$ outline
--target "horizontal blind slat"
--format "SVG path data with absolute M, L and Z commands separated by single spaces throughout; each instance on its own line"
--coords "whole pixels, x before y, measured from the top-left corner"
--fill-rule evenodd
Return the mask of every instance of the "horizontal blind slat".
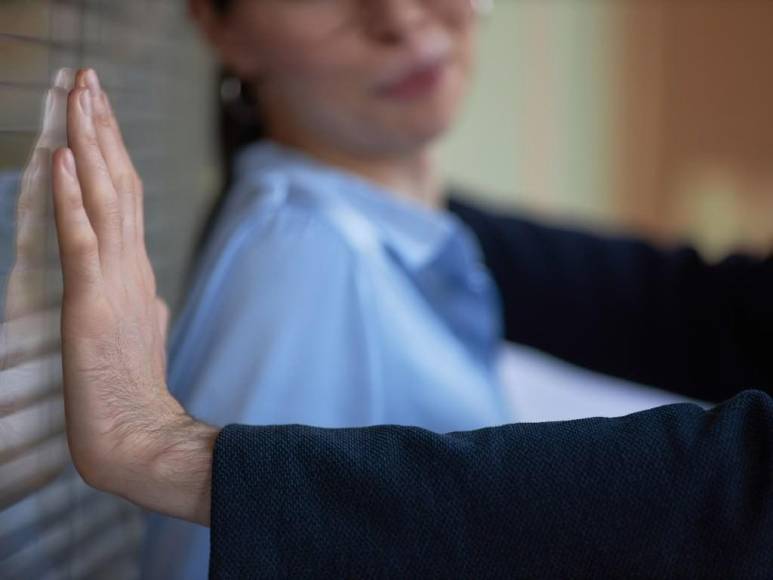
M 39 357 L 58 352 L 60 337 L 59 321 L 60 317 L 60 311 L 58 307 L 34 313 L 24 317 L 4 322 L 0 331 L 0 369 L 7 369 Z
M 61 357 L 57 352 L 53 354 L 32 360 L 9 369 L 0 370 L 0 417 L 13 413 L 25 407 L 42 399 L 58 394 L 61 388 Z
M 67 557 L 68 551 L 73 548 L 85 545 L 113 525 L 121 525 L 127 507 L 106 496 L 105 501 L 90 505 L 88 511 L 73 510 L 67 519 L 62 521 L 56 526 L 43 531 L 37 538 L 36 542 L 15 553 L 3 562 L 3 572 L 12 578 L 32 578 L 41 576 L 41 572 Z M 41 554 L 47 560 L 41 563 Z
M 49 1 L 39 0 L 4 0 L 0 5 L 0 33 L 11 33 L 43 39 L 47 37 L 50 27 L 49 12 Z
M 4 464 L 0 474 L 0 512 L 16 502 L 33 493 L 46 485 L 63 472 L 70 462 L 68 449 L 64 437 L 58 437 L 46 441 L 30 450 L 24 455 Z
M 73 509 L 88 509 L 93 502 L 103 500 L 105 495 L 84 484 L 75 470 L 71 466 L 47 486 L 35 494 L 34 498 L 29 497 L 4 510 L 0 519 L 0 562 L 27 545 L 35 542 L 36 537 L 44 530 L 57 526 L 66 521 L 69 514 Z
M 179 0 L 6 0 L 0 4 L 0 196 L 7 201 L 17 194 L 9 177 L 23 168 L 41 123 L 42 102 L 52 74 L 59 66 L 93 66 L 99 71 L 103 86 L 109 91 L 130 151 L 146 185 L 146 210 L 157 216 L 185 200 L 185 212 L 175 211 L 175 226 L 192 230 L 196 205 L 203 206 L 204 188 L 196 170 L 188 177 L 189 167 L 203 168 L 207 149 L 196 144 L 207 132 L 190 129 L 209 104 L 208 96 L 191 98 L 190 86 L 206 86 L 211 79 Z M 29 276 L 31 283 L 46 285 L 40 302 L 50 305 L 41 311 L 3 324 L 0 336 L 0 434 L 9 433 L 0 446 L 0 518 L 0 576 L 7 577 L 8 562 L 18 577 L 63 578 L 137 578 L 138 513 L 121 502 L 88 489 L 79 479 L 70 462 L 62 427 L 58 297 L 62 289 L 55 251 L 38 263 L 42 276 Z M 154 220 L 147 232 L 163 292 L 178 286 L 186 241 L 171 235 L 162 221 Z M 0 282 L 7 279 L 10 232 L 0 223 Z M 92 521 L 76 523 L 86 517 Z
M 118 580 L 137 576 L 139 569 L 139 541 L 141 537 L 142 527 L 139 514 L 131 515 L 125 513 L 123 517 L 117 518 L 100 527 L 90 541 L 82 542 L 78 548 L 78 555 L 66 571 L 54 572 L 50 577 L 54 579 L 59 578 L 66 580 L 73 577 Z
M 3 433 L 0 442 L 0 469 L 4 469 L 4 464 L 8 463 L 54 437 L 64 438 L 64 404 L 61 397 L 52 397 L 40 401 L 15 413 L 3 417 L 2 429 Z

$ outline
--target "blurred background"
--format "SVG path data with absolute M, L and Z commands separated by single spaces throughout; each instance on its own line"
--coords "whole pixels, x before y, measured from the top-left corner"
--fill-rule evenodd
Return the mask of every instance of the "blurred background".
M 483 25 L 479 79 L 464 120 L 442 151 L 448 174 L 497 204 L 530 210 L 539 214 L 639 232 L 664 242 L 688 240 L 714 258 L 735 248 L 769 252 L 773 238 L 773 65 L 773 3 L 766 0 L 685 0 L 562 1 L 512 0 L 497 2 L 495 13 Z
M 712 259 L 736 249 L 765 254 L 773 245 L 773 4 L 770 0 L 546 0 L 500 0 L 482 25 L 479 77 L 461 123 L 441 148 L 446 175 L 477 198 L 498 207 L 530 213 L 550 220 L 639 233 L 664 244 L 687 240 Z M 40 130 L 45 93 L 59 67 L 95 66 L 112 98 L 130 150 L 146 186 L 147 235 L 162 294 L 173 306 L 178 304 L 195 229 L 221 183 L 216 164 L 215 117 L 218 93 L 214 67 L 189 25 L 182 0 L 4 0 L 0 1 L 0 273 L 6 288 L 21 249 L 41 258 L 23 269 L 25 308 L 5 314 L 0 347 L 0 578 L 134 578 L 141 530 L 137 513 L 129 506 L 85 488 L 69 464 L 63 434 L 58 347 L 58 298 L 61 286 L 47 199 L 34 206 L 40 223 L 20 246 L 17 216 L 22 174 Z M 547 380 L 570 386 L 574 381 L 598 383 L 599 397 L 581 396 L 589 413 L 625 411 L 631 402 L 605 404 L 602 391 L 614 399 L 617 385 L 567 368 L 518 364 L 512 379 L 526 385 Z M 528 419 L 562 417 L 550 398 L 527 405 L 522 393 L 513 392 Z M 643 397 L 637 404 L 669 399 Z M 564 405 L 576 402 L 564 392 Z

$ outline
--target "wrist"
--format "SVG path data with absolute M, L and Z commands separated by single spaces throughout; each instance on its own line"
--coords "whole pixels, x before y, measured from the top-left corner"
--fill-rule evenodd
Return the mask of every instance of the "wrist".
M 192 418 L 175 402 L 153 425 L 137 426 L 116 451 L 111 461 L 113 473 L 103 491 L 116 494 L 148 510 L 208 526 L 210 517 L 212 459 L 216 439 L 220 430 Z
M 141 503 L 146 509 L 207 526 L 210 522 L 212 463 L 215 444 L 219 430 L 184 414 L 168 425 L 162 434 L 162 438 L 155 447 L 155 455 L 148 457 L 148 471 L 150 487 L 146 487 Z

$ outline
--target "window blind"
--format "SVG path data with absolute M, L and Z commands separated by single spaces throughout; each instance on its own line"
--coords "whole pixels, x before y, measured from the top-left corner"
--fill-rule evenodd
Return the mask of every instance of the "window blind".
M 90 489 L 82 482 L 69 461 L 64 430 L 59 343 L 59 301 L 61 286 L 48 188 L 42 187 L 23 197 L 25 169 L 41 129 L 44 97 L 60 67 L 96 67 L 118 115 L 128 147 L 143 179 L 146 191 L 147 241 L 158 278 L 160 292 L 174 308 L 179 296 L 193 232 L 216 182 L 211 147 L 211 68 L 187 21 L 184 0 L 4 0 L 0 5 L 0 273 L 3 319 L 0 331 L 0 578 L 137 578 L 142 529 L 141 513 L 126 503 Z

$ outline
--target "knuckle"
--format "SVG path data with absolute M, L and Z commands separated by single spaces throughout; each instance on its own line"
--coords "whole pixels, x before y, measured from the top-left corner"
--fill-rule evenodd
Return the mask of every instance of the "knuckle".
M 123 223 L 123 215 L 117 203 L 115 196 L 112 196 L 106 201 L 103 216 L 108 225 L 114 229 L 119 225 Z
M 69 93 L 67 97 L 68 105 L 71 108 L 77 105 L 77 100 L 79 97 L 81 91 L 78 89 L 74 89 L 69 92 Z
M 98 253 L 98 243 L 96 237 L 91 232 L 81 231 L 72 235 L 69 241 L 68 250 L 71 254 L 81 258 L 86 258 L 94 256 Z
M 117 194 L 113 180 L 109 170 L 105 163 L 100 159 L 96 159 L 90 168 L 91 174 L 91 178 L 85 187 L 84 197 L 91 197 L 97 200 L 99 204 L 109 212 L 117 205 Z
M 74 212 L 78 212 L 84 209 L 82 196 L 76 191 L 74 190 L 64 191 L 61 198 L 65 205 L 65 209 Z
M 100 146 L 97 135 L 94 131 L 88 130 L 83 134 L 83 141 L 84 145 L 95 152 L 100 151 Z
M 95 123 L 98 128 L 107 129 L 113 129 L 113 119 L 107 112 L 99 111 L 94 114 Z
M 123 173 L 116 176 L 115 181 L 115 187 L 119 194 L 130 193 L 134 193 L 137 189 L 137 185 L 135 177 L 129 173 Z
M 112 189 L 108 186 L 112 184 L 112 179 L 110 171 L 106 163 L 102 157 L 100 152 L 97 151 L 98 155 L 99 156 L 95 155 L 94 164 L 95 173 L 99 178 L 106 186 L 105 191 L 106 193 Z

